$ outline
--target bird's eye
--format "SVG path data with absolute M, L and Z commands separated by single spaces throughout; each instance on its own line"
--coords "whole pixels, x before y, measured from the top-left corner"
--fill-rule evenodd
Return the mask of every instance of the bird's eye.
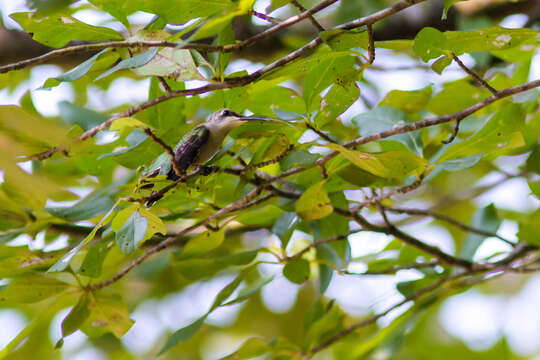
M 232 112 L 231 111 L 226 109 L 227 110 L 223 110 L 222 112 L 222 116 L 231 116 L 232 114 Z

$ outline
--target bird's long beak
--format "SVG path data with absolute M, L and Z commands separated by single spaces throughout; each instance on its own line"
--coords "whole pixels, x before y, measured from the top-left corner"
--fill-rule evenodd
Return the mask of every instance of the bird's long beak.
M 266 117 L 256 116 L 242 116 L 238 118 L 240 119 L 238 120 L 245 121 L 279 121 L 276 119 Z

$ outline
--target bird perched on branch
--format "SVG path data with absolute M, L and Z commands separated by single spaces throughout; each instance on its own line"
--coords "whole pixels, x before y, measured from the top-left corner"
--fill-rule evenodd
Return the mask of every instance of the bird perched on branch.
M 211 115 L 208 121 L 194 128 L 183 136 L 182 138 L 173 149 L 176 166 L 179 172 L 183 174 L 192 166 L 205 164 L 209 160 L 217 153 L 222 146 L 224 139 L 231 130 L 248 121 L 274 121 L 275 119 L 257 116 L 244 116 L 227 109 L 221 109 Z M 146 177 L 153 177 L 159 175 L 165 175 L 172 180 L 176 180 L 180 178 L 175 171 L 169 155 L 165 153 L 160 156 L 150 167 L 150 174 Z

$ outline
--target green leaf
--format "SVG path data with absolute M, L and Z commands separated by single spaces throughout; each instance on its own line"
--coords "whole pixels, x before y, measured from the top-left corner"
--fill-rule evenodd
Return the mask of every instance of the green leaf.
M 107 214 L 103 216 L 96 226 L 93 229 L 88 236 L 84 239 L 76 246 L 69 251 L 59 260 L 52 266 L 46 271 L 50 272 L 63 271 L 69 264 L 72 258 L 81 250 L 83 246 L 90 242 L 95 236 L 95 235 L 100 228 L 105 225 L 111 220 L 114 213 L 115 207 L 119 204 L 118 200 L 117 203 L 111 208 Z
M 426 62 L 442 55 L 448 55 L 451 51 L 458 55 L 465 53 L 488 51 L 498 51 L 513 48 L 522 44 L 534 44 L 536 43 L 539 32 L 531 29 L 522 28 L 514 29 L 508 29 L 497 26 L 464 32 L 458 31 L 450 31 L 443 33 L 431 27 L 425 27 L 418 33 L 414 41 L 413 50 L 419 56 Z
M 208 312 L 208 314 L 215 309 L 224 303 L 233 293 L 238 287 L 244 279 L 244 273 L 240 273 L 237 277 L 222 289 L 215 298 L 213 303 L 211 307 Z
M 473 155 L 466 157 L 449 160 L 443 162 L 437 165 L 447 171 L 457 171 L 472 167 L 478 163 L 482 158 L 484 154 L 476 154 L 478 155 Z
M 156 47 L 136 56 L 127 58 L 121 61 L 114 66 L 110 69 L 95 78 L 95 81 L 99 80 L 105 77 L 110 75 L 115 72 L 120 70 L 137 68 L 142 66 L 150 62 L 156 55 L 159 49 Z
M 264 206 L 258 209 L 251 209 L 248 211 L 242 213 L 235 219 L 240 223 L 251 226 L 265 226 L 265 225 L 269 226 L 273 224 L 278 217 L 284 213 L 284 211 L 278 207 L 273 205 L 267 205 L 269 206 Z
M 300 284 L 308 280 L 310 276 L 310 264 L 308 260 L 301 258 L 297 258 L 287 263 L 283 268 L 283 275 L 290 281 L 296 284 Z
M 280 161 L 281 169 L 284 171 L 288 170 L 296 166 L 310 165 L 319 158 L 319 155 L 311 153 L 305 150 L 299 149 L 294 149 L 284 158 Z
M 89 294 L 88 307 L 89 315 L 80 328 L 85 334 L 92 338 L 99 337 L 107 333 L 111 333 L 119 339 L 130 329 L 134 322 L 130 318 L 125 305 L 120 298 L 121 297 Z
M 461 1 L 467 1 L 465 0 L 444 0 L 444 8 L 442 16 L 442 20 L 444 20 L 447 18 L 447 14 L 450 7 L 455 3 Z
M 431 98 L 430 102 L 427 105 L 427 110 L 437 115 L 443 115 L 460 111 L 488 97 L 491 94 L 483 88 L 475 87 L 466 79 L 463 79 L 445 84 L 443 90 Z
M 96 278 L 101 275 L 102 267 L 104 261 L 110 249 L 110 242 L 103 242 L 105 241 L 94 244 L 87 253 L 79 270 L 78 273 L 85 276 Z
M 98 191 L 89 195 L 80 201 L 69 207 L 47 207 L 44 209 L 52 215 L 63 219 L 72 222 L 90 219 L 108 212 L 115 204 L 113 200 L 103 191 Z
M 540 180 L 538 181 L 534 181 L 528 182 L 529 187 L 532 193 L 539 199 L 540 199 Z
M 87 293 L 83 293 L 80 297 L 77 303 L 71 310 L 68 315 L 64 318 L 61 325 L 62 333 L 62 337 L 65 337 L 69 335 L 78 330 L 90 314 L 88 306 L 89 306 L 89 297 Z
M 424 27 L 416 36 L 414 41 L 413 48 L 414 52 L 425 62 L 438 57 L 445 54 L 445 50 L 447 49 L 446 40 L 443 34 L 438 30 L 434 28 L 430 27 Z
M 191 50 L 176 48 L 166 47 L 158 51 L 151 60 L 139 67 L 134 68 L 133 71 L 140 76 L 161 76 L 178 81 L 182 81 L 194 79 L 201 79 L 202 77 L 197 71 L 197 66 L 192 54 Z M 166 40 L 171 41 L 171 35 L 165 31 L 159 30 L 139 30 L 135 37 L 129 39 L 133 41 L 142 40 Z M 178 43 L 179 48 L 183 43 Z
M 334 211 L 327 193 L 326 192 L 323 187 L 325 182 L 323 181 L 309 187 L 301 196 L 296 203 L 296 212 L 300 217 L 306 221 L 311 221 L 325 217 Z
M 65 123 L 72 125 L 78 125 L 86 131 L 106 121 L 109 117 L 101 113 L 84 108 L 78 106 L 69 102 L 65 101 L 60 101 L 58 105 L 60 116 Z
M 526 223 L 523 222 L 519 224 L 519 231 L 517 235 L 520 242 L 526 242 L 535 246 L 540 246 L 540 217 L 537 211 L 536 215 L 531 216 L 533 221 Z
M 336 124 L 338 116 L 347 110 L 358 98 L 360 94 L 360 91 L 354 82 L 348 83 L 335 83 L 326 95 L 321 101 L 318 114 L 315 119 L 315 124 L 321 128 L 326 128 L 331 131 L 334 125 Z M 350 79 L 350 75 L 346 76 Z
M 535 173 L 540 175 L 540 144 L 539 144 L 535 146 L 530 154 L 527 158 L 525 165 L 525 169 L 528 171 L 535 172 Z
M 331 57 L 322 61 L 311 69 L 305 78 L 303 91 L 303 95 L 307 111 L 310 111 L 312 102 L 316 96 L 323 90 L 332 84 L 332 83 L 337 76 L 345 71 L 349 71 L 354 65 L 354 58 L 350 56 L 345 57 Z
M 443 70 L 452 63 L 453 59 L 451 57 L 447 56 L 442 56 L 434 62 L 431 66 L 431 67 L 436 73 L 441 74 L 442 74 Z
M 22 274 L 39 270 L 44 270 L 54 263 L 58 256 L 53 256 L 49 253 L 43 253 L 40 251 L 32 251 L 26 246 L 16 246 L 0 245 L 0 278 L 8 278 L 21 275 Z M 21 234 L 15 231 L 15 237 Z
M 130 1 L 125 1 L 119 2 L 116 0 L 89 0 L 90 3 L 96 6 L 100 9 L 108 13 L 118 20 L 129 30 L 130 26 L 127 16 L 132 12 L 129 7 Z
M 147 232 L 148 226 L 148 219 L 142 216 L 139 211 L 135 211 L 128 219 L 124 224 L 116 233 L 116 242 L 121 251 L 126 254 L 129 254 L 134 251 L 145 238 Z
M 56 296 L 69 288 L 68 284 L 50 277 L 39 274 L 27 274 L 22 276 L 15 278 L 7 287 L 0 289 L 0 305 L 8 304 L 27 303 L 33 303 L 41 301 L 50 297 Z
M 348 50 L 354 48 L 359 48 L 368 49 L 369 38 L 367 32 L 368 31 L 348 30 L 342 30 L 338 29 L 336 30 L 328 30 L 321 33 L 321 37 L 325 43 L 329 46 L 335 51 L 343 51 Z
M 217 231 L 207 231 L 198 235 L 187 243 L 178 257 L 178 259 L 185 259 L 199 256 L 204 254 L 220 246 L 224 240 L 224 233 L 222 229 Z
M 496 233 L 502 221 L 498 218 L 497 211 L 494 205 L 490 204 L 484 208 L 478 210 L 473 214 L 471 224 L 472 227 L 484 230 L 489 232 Z M 486 237 L 478 234 L 468 233 L 468 234 L 459 252 L 459 257 L 468 260 L 473 260 L 474 255 Z
M 380 177 L 385 178 L 392 178 L 401 179 L 413 173 L 419 174 L 423 172 L 428 165 L 427 161 L 407 150 L 398 150 L 372 154 L 348 149 L 342 146 L 334 144 L 325 145 L 331 149 L 339 152 L 355 165 L 363 170 Z
M 144 11 L 156 14 L 163 18 L 167 23 L 178 24 L 183 24 L 192 19 L 200 17 L 206 17 L 211 16 L 228 8 L 235 4 L 229 0 L 205 0 L 204 2 L 199 0 L 171 0 L 167 1 L 157 0 L 147 0 L 143 1 L 137 0 L 126 0 L 123 6 L 128 13 L 136 11 Z
M 85 61 L 74 68 L 56 77 L 47 79 L 41 88 L 50 88 L 58 86 L 61 82 L 72 82 L 78 79 L 87 74 L 89 70 L 93 67 L 98 58 L 109 49 L 104 49 L 91 57 Z
M 32 34 L 34 40 L 52 47 L 61 47 L 74 40 L 83 41 L 89 41 L 93 42 L 115 40 L 122 40 L 123 38 L 119 33 L 109 28 L 89 25 L 67 15 L 55 15 L 38 17 L 36 13 L 28 12 L 12 13 L 10 16 L 22 26 L 25 31 Z
M 524 44 L 535 44 L 538 36 L 540 32 L 526 28 L 508 29 L 498 26 L 494 26 L 466 32 L 454 31 L 445 32 L 444 35 L 446 42 L 445 43 L 448 49 L 459 55 L 465 53 L 485 51 L 495 51 L 512 48 Z
M 122 132 L 127 130 L 125 129 L 141 128 L 148 127 L 145 123 L 137 119 L 130 117 L 123 117 L 121 118 L 115 119 L 114 121 L 109 128 L 109 130 L 114 131 L 118 131 Z
M 14 338 L 0 351 L 0 359 L 4 359 L 11 353 L 26 339 L 30 340 L 33 337 L 39 336 L 40 339 L 43 339 L 43 324 L 49 324 L 52 319 L 57 313 L 59 311 L 73 304 L 73 294 L 64 294 L 56 298 L 53 302 L 48 304 L 43 310 L 38 312 L 37 316 L 33 318 L 31 322 Z
M 224 306 L 235 304 L 243 301 L 247 299 L 259 291 L 263 287 L 272 281 L 274 277 L 270 277 L 266 278 L 261 278 L 243 288 L 238 292 L 237 297 L 222 304 Z
M 419 111 L 423 109 L 428 103 L 431 96 L 432 90 L 432 86 L 428 86 L 422 89 L 410 91 L 394 90 L 390 91 L 381 102 L 380 102 L 378 106 L 386 106 L 396 108 L 401 110 L 407 113 L 414 113 Z
M 420 290 L 433 283 L 434 280 L 431 278 L 426 277 L 416 280 L 406 281 L 397 283 L 396 288 L 403 296 L 408 297 Z
M 268 352 L 271 348 L 265 341 L 259 338 L 250 338 L 244 342 L 239 349 L 232 353 L 227 356 L 221 358 L 220 360 L 239 360 L 250 359 L 261 356 Z
M 142 206 L 139 210 L 140 215 L 145 218 L 146 218 L 148 226 L 147 227 L 147 231 L 144 237 L 144 240 L 151 238 L 154 234 L 158 233 L 166 236 L 166 228 L 162 220 L 143 207 Z
M 286 248 L 292 234 L 298 222 L 298 218 L 295 212 L 286 212 L 281 215 L 277 218 L 275 223 L 272 229 L 272 233 L 278 236 L 281 241 L 281 245 L 282 249 Z
M 436 162 L 440 163 L 450 159 L 460 158 L 481 153 L 488 153 L 504 147 L 511 148 L 510 142 L 516 131 L 522 139 L 520 131 L 524 125 L 525 115 L 519 104 L 512 103 L 504 107 L 493 115 L 482 128 L 468 138 L 449 147 Z
M 340 312 L 337 306 L 333 306 L 333 303 L 329 303 L 328 307 L 323 316 L 316 320 L 310 327 L 305 337 L 304 342 L 304 349 L 308 349 L 312 344 L 316 344 L 331 334 L 338 332 L 342 327 L 342 322 L 343 316 Z
M 282 67 L 278 67 L 276 70 L 265 73 L 262 78 L 266 80 L 270 80 L 282 77 L 297 77 L 302 76 L 308 73 L 317 66 L 326 61 L 336 58 L 350 57 L 351 53 L 348 51 L 341 51 L 339 52 L 323 52 L 317 53 L 307 58 L 304 58 L 293 61 Z
M 186 341 L 190 339 L 198 330 L 204 322 L 208 314 L 204 314 L 204 315 L 192 323 L 184 327 L 179 329 L 172 334 L 166 341 L 164 345 L 160 351 L 158 355 L 161 355 L 174 346 L 178 344 Z

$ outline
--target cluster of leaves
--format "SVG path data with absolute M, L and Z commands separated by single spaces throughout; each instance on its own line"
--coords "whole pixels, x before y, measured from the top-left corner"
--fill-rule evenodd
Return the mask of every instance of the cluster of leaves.
M 503 219 L 519 222 L 518 244 L 532 252 L 540 243 L 540 211 L 511 211 L 490 205 L 479 209 L 473 199 L 492 187 L 475 186 L 479 179 L 497 169 L 497 158 L 514 156 L 522 162 L 519 174 L 505 174 L 504 180 L 517 177 L 526 179 L 534 196 L 540 197 L 540 143 L 539 93 L 535 89 L 518 98 L 507 97 L 540 85 L 514 88 L 526 83 L 540 33 L 531 29 L 507 29 L 496 26 L 451 33 L 425 27 L 413 40 L 374 41 L 364 28 L 345 30 L 339 27 L 320 32 L 317 48 L 290 61 L 280 53 L 264 61 L 269 65 L 253 77 L 245 71 L 227 72 L 233 55 L 225 47 L 237 44 L 232 21 L 252 13 L 254 0 L 214 0 L 128 1 L 89 0 L 89 4 L 35 12 L 9 14 L 37 41 L 57 49 L 75 41 L 93 42 L 80 50 L 100 50 L 74 68 L 44 82 L 44 90 L 69 82 L 76 93 L 75 103 L 60 102 L 58 118 L 42 117 L 26 93 L 18 106 L 0 106 L 0 166 L 4 173 L 0 188 L 0 276 L 7 280 L 0 290 L 0 308 L 15 308 L 34 317 L 27 327 L 0 352 L 0 357 L 55 353 L 42 331 L 61 309 L 71 308 L 61 324 L 62 336 L 55 345 L 61 347 L 65 338 L 79 329 L 106 351 L 130 356 L 118 340 L 134 325 L 128 312 L 146 299 L 161 298 L 199 282 L 229 274 L 236 275 L 216 296 L 209 310 L 185 328 L 175 329 L 152 350 L 173 358 L 188 349 L 198 356 L 196 349 L 214 329 L 204 321 L 213 310 L 248 300 L 242 311 L 255 319 L 240 320 L 230 329 L 250 338 L 228 358 L 245 359 L 267 354 L 272 359 L 300 358 L 331 346 L 337 359 L 360 358 L 383 346 L 393 355 L 414 356 L 423 352 L 413 340 L 402 350 L 404 329 L 415 323 L 418 334 L 426 327 L 421 309 L 466 288 L 459 279 L 482 276 L 486 270 L 509 263 L 472 262 L 479 245 L 497 231 Z M 234 130 L 221 151 L 210 162 L 221 170 L 174 183 L 162 176 L 140 180 L 169 156 L 148 132 L 172 147 L 190 129 L 221 107 L 277 118 L 281 122 L 249 123 Z M 397 291 L 416 304 L 382 330 L 374 324 L 383 313 L 358 324 L 324 294 L 336 274 L 348 274 L 350 264 L 364 264 L 367 273 L 395 272 L 402 267 L 419 267 L 419 280 L 397 284 Z M 393 90 L 377 99 L 378 104 L 349 118 L 342 115 L 375 86 L 364 76 L 380 48 L 410 56 L 440 75 L 461 54 L 502 62 L 487 75 L 488 88 L 469 76 L 411 91 Z M 417 200 L 441 214 L 435 223 L 451 232 L 456 250 L 454 257 L 402 232 L 386 218 L 395 201 Z M 90 85 L 106 91 L 114 80 L 125 77 L 150 80 L 147 104 L 129 109 L 127 103 L 100 113 L 85 107 Z M 305 288 L 291 314 L 277 320 L 264 309 L 254 294 L 280 276 Z M 381 232 L 393 238 L 382 251 L 360 258 L 352 257 L 350 240 L 355 231 Z M 80 22 L 73 13 L 85 9 L 105 11 L 125 27 L 125 33 Z M 43 238 L 46 244 L 64 244 L 59 251 L 12 245 L 24 235 Z M 13 88 L 29 76 L 28 67 L 1 75 L 0 82 Z M 131 25 L 127 16 L 138 10 L 157 15 L 144 29 Z M 333 21 L 346 13 L 367 11 L 343 0 Z M 444 144 L 454 129 L 452 119 L 462 122 L 456 141 Z M 260 229 L 256 246 L 244 240 L 244 233 Z M 274 262 L 274 277 L 259 271 L 260 263 Z M 149 208 L 143 199 L 163 190 L 163 197 Z M 208 83 L 194 92 L 186 91 L 189 79 Z M 272 0 L 268 12 L 290 5 L 287 0 Z M 297 50 L 298 38 L 291 34 L 288 51 Z M 458 112 L 486 102 L 461 118 Z M 171 32 L 167 24 L 185 24 L 179 31 Z M 511 93 L 493 92 L 489 89 L 518 89 Z M 364 190 L 365 200 L 349 190 Z M 304 325 L 290 330 L 291 320 Z M 384 9 L 385 2 L 372 1 L 373 5 Z M 197 43 L 210 37 L 212 45 Z M 421 119 L 434 119 L 432 126 Z

